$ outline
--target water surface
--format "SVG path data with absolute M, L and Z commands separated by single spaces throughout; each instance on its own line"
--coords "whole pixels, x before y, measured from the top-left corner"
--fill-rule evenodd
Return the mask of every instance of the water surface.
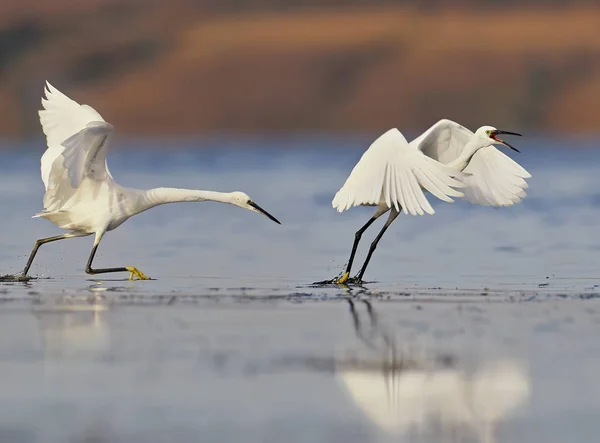
M 315 287 L 310 283 L 336 276 L 346 264 L 355 231 L 371 217 L 372 208 L 357 208 L 339 215 L 329 203 L 360 155 L 365 140 L 309 139 L 247 142 L 210 140 L 206 149 L 192 149 L 192 141 L 159 150 L 170 142 L 132 142 L 132 148 L 111 151 L 108 164 L 117 182 L 134 187 L 168 186 L 244 192 L 282 221 L 281 227 L 259 215 L 231 206 L 208 203 L 168 204 L 136 216 L 103 238 L 95 266 L 134 265 L 156 280 L 130 283 L 124 274 L 92 279 L 83 272 L 93 238 L 72 239 L 42 246 L 31 271 L 38 281 L 1 284 L 0 363 L 3 372 L 0 402 L 0 440 L 8 442 L 116 441 L 163 442 L 467 441 L 532 442 L 596 441 L 600 432 L 600 391 L 599 290 L 600 155 L 590 144 L 570 142 L 567 149 L 546 140 L 523 141 L 516 159 L 533 174 L 525 202 L 510 208 L 481 208 L 462 201 L 451 204 L 433 201 L 435 216 L 399 217 L 383 238 L 365 277 L 371 282 L 361 288 Z M 49 222 L 29 217 L 41 209 L 43 186 L 39 177 L 39 153 L 25 145 L 4 152 L 0 172 L 2 219 L 0 273 L 14 273 L 22 269 L 35 240 L 61 232 Z M 363 236 L 357 267 L 381 225 L 377 223 Z M 376 317 L 371 317 L 361 299 L 370 300 Z M 356 299 L 354 317 L 346 299 Z

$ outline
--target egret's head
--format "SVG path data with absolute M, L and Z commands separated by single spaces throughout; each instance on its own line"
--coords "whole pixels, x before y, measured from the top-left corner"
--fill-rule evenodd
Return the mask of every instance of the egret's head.
M 231 199 L 231 203 L 237 206 L 256 212 L 263 214 L 276 223 L 281 224 L 278 220 L 263 209 L 255 203 L 252 200 L 248 195 L 243 192 L 238 191 L 230 193 Z
M 499 138 L 498 135 L 504 134 L 508 135 L 512 135 L 521 136 L 521 134 L 516 133 L 507 131 L 499 130 L 492 126 L 481 126 L 475 133 L 475 135 L 489 142 L 489 145 L 496 144 L 501 144 L 508 147 L 517 152 L 521 152 L 513 146 Z

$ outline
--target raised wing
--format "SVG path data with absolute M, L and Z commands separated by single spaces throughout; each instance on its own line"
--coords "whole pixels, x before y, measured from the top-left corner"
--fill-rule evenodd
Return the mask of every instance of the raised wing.
M 491 206 L 509 206 L 518 202 L 527 195 L 524 190 L 528 187 L 525 179 L 532 177 L 527 171 L 509 157 L 493 146 L 489 146 L 480 150 L 473 156 L 464 170 L 465 175 L 460 179 L 468 186 L 462 190 L 465 199 L 475 204 Z M 450 120 L 442 119 L 409 144 L 428 156 L 444 164 L 451 162 L 457 159 L 474 133 L 459 124 Z
M 444 164 L 450 163 L 458 158 L 462 152 L 465 146 L 473 135 L 473 132 L 461 125 L 453 121 L 446 119 L 442 119 L 432 126 L 419 137 L 410 142 L 410 145 L 421 151 L 427 156 Z
M 86 128 L 89 123 L 96 122 L 105 122 L 100 114 L 91 107 L 87 105 L 81 105 L 66 96 L 47 82 L 45 90 L 45 98 L 42 98 L 42 105 L 44 109 L 39 111 L 40 121 L 47 140 L 47 149 L 43 155 L 41 161 L 41 176 L 47 191 L 48 190 L 49 178 L 54 162 L 62 153 L 65 149 L 63 142 L 72 136 Z
M 454 201 L 449 197 L 463 197 L 462 193 L 452 188 L 465 185 L 452 177 L 461 174 L 449 170 L 443 165 L 410 146 L 399 130 L 394 128 L 386 132 L 376 140 L 363 155 L 340 190 L 336 194 L 331 205 L 340 212 L 359 205 L 377 205 L 384 204 L 402 211 L 406 214 L 416 215 L 431 214 L 435 212 L 424 195 L 423 188 L 440 199 L 449 202 Z
M 464 170 L 465 175 L 461 180 L 468 186 L 463 190 L 465 199 L 472 203 L 487 206 L 510 206 L 521 201 L 526 195 L 525 189 L 529 186 L 524 179 L 532 177 L 524 168 L 493 146 L 480 149 L 474 156 Z
M 53 162 L 49 175 L 46 193 L 44 197 L 44 206 L 46 211 L 59 210 L 73 195 L 79 187 L 84 179 L 89 179 L 99 183 L 107 180 L 110 176 L 106 167 L 106 147 L 112 137 L 114 130 L 113 126 L 105 121 L 88 123 L 87 127 L 70 137 L 62 143 L 64 150 Z

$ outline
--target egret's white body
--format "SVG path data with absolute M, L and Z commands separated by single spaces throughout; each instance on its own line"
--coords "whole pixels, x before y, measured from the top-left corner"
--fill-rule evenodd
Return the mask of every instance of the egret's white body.
M 445 202 L 453 202 L 452 197 L 461 197 L 477 205 L 510 206 L 524 198 L 527 185 L 525 179 L 531 177 L 525 169 L 494 147 L 493 144 L 503 144 L 517 150 L 496 136 L 500 134 L 518 134 L 498 130 L 491 126 L 483 126 L 474 133 L 456 122 L 445 119 L 439 121 L 420 136 L 409 143 L 398 129 L 391 129 L 375 140 L 361 158 L 342 187 L 335 195 L 331 205 L 340 213 L 354 206 L 378 206 L 374 216 L 356 234 L 355 242 L 346 272 L 337 282 L 344 283 L 348 280 L 351 266 L 361 234 L 379 217 L 390 210 L 389 219 L 372 245 L 364 265 L 356 279 L 361 281 L 370 258 L 379 240 L 392 221 L 402 212 L 413 215 L 431 214 L 435 212 L 425 196 L 425 190 Z
M 98 244 L 105 233 L 119 226 L 130 217 L 158 205 L 174 202 L 198 201 L 214 201 L 232 204 L 256 212 L 262 213 L 274 221 L 280 223 L 256 204 L 243 192 L 226 193 L 209 191 L 168 188 L 159 188 L 148 190 L 131 189 L 117 184 L 108 170 L 106 159 L 107 149 L 114 132 L 113 126 L 105 121 L 99 113 L 90 106 L 76 103 L 47 82 L 45 93 L 47 97 L 42 99 L 43 110 L 39 112 L 41 124 L 47 140 L 47 149 L 41 158 L 41 176 L 45 186 L 44 210 L 33 216 L 45 218 L 60 227 L 71 231 L 66 234 L 37 241 L 23 274 L 25 276 L 40 245 L 52 241 L 95 234 L 95 242 L 85 272 L 92 273 L 129 271 L 139 278 L 147 278 L 140 271 L 133 267 L 111 268 L 94 270 L 90 266 Z

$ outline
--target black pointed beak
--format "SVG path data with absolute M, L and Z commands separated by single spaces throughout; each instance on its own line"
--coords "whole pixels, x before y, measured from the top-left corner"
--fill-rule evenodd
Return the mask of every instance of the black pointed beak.
M 508 135 L 522 136 L 521 134 L 513 132 L 501 130 L 496 130 L 489 136 L 493 139 L 504 145 L 517 152 L 520 153 L 520 151 L 508 143 L 501 139 L 496 136 L 503 134 Z
M 248 205 L 252 207 L 258 211 L 259 212 L 266 216 L 271 220 L 277 223 L 277 224 L 281 224 L 276 218 L 263 209 L 258 205 L 252 201 L 248 201 Z

